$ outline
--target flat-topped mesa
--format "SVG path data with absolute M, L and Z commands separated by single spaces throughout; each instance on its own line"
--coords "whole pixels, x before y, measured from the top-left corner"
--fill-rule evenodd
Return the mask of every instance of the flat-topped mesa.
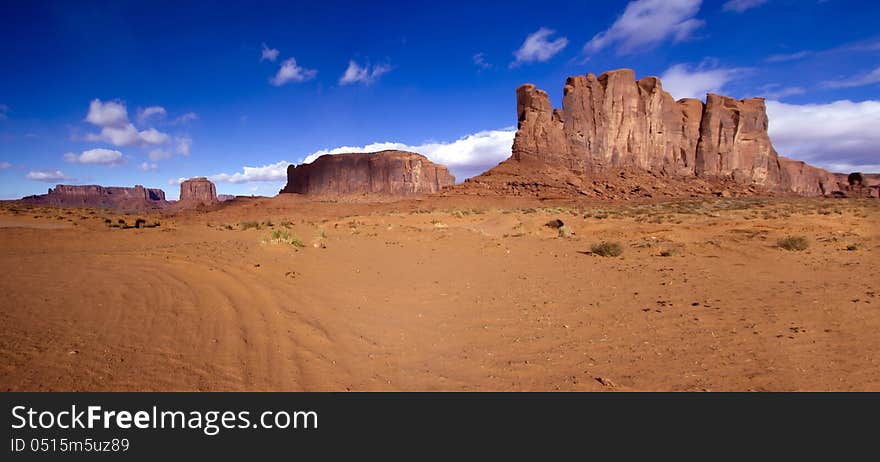
M 310 195 L 363 195 L 370 194 L 398 196 L 407 196 L 438 192 L 443 188 L 454 184 L 455 179 L 444 166 L 432 163 L 426 157 L 412 152 L 388 150 L 374 153 L 355 153 L 328 155 L 321 156 L 311 163 L 298 165 L 289 165 L 287 173 L 288 181 L 281 193 L 294 193 Z
M 24 197 L 23 202 L 61 207 L 88 207 L 136 210 L 164 207 L 168 205 L 165 198 L 165 193 L 160 189 L 152 189 L 137 185 L 133 187 L 107 187 L 96 185 L 58 185 L 53 189 L 49 189 L 47 194 Z
M 562 109 L 553 109 L 547 94 L 530 83 L 517 88 L 518 130 L 514 141 L 512 159 L 524 162 L 539 162 L 568 169 L 582 175 L 614 169 L 638 169 L 665 176 L 733 179 L 738 183 L 758 186 L 766 190 L 812 195 L 827 194 L 836 187 L 832 173 L 805 164 L 795 168 L 777 155 L 767 132 L 768 122 L 764 100 L 760 97 L 739 100 L 709 93 L 706 103 L 688 98 L 677 101 L 665 90 L 657 77 L 646 77 L 636 81 L 634 70 L 622 69 L 607 72 L 597 77 L 593 74 L 569 77 L 565 83 Z
M 219 202 L 217 196 L 215 185 L 211 181 L 204 177 L 198 177 L 183 181 L 180 185 L 180 193 L 179 204 L 185 206 L 211 205 Z

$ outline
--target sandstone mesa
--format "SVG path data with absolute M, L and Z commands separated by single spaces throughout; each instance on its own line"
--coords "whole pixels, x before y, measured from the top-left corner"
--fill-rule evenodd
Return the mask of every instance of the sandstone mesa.
M 375 194 L 399 196 L 409 196 L 436 192 L 455 183 L 455 178 L 444 166 L 433 163 L 421 154 L 403 151 L 386 150 L 374 153 L 325 154 L 309 164 L 293 165 L 289 166 L 287 171 L 288 183 L 280 193 L 295 193 L 309 195 L 356 195 Z
M 617 177 L 653 181 L 650 177 L 666 179 L 652 182 L 662 188 L 674 182 L 684 186 L 682 190 L 698 196 L 710 189 L 729 188 L 748 194 L 774 193 L 820 196 L 842 193 L 838 175 L 802 162 L 779 156 L 773 146 L 767 131 L 769 123 L 763 98 L 735 99 L 714 94 L 707 95 L 706 103 L 689 97 L 677 101 L 663 89 L 659 77 L 646 77 L 636 81 L 633 70 L 619 69 L 596 76 L 591 74 L 568 77 L 564 89 L 562 109 L 554 109 L 546 92 L 528 83 L 517 88 L 518 127 L 510 158 L 497 167 L 466 182 L 486 189 L 536 192 L 542 188 L 570 189 L 588 195 L 601 195 L 605 189 L 615 189 Z M 639 186 L 637 181 L 625 186 L 643 194 L 648 185 Z

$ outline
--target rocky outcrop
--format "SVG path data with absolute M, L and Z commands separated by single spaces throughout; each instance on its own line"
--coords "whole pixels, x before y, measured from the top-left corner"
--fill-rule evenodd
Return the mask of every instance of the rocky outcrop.
M 373 153 L 357 153 L 324 155 L 309 164 L 289 165 L 287 173 L 288 183 L 281 193 L 294 193 L 312 195 L 358 195 L 371 194 L 405 196 L 433 193 L 453 184 L 455 180 L 445 167 L 431 162 L 425 157 L 417 153 L 390 150 Z
M 633 169 L 664 177 L 698 177 L 710 180 L 733 181 L 759 190 L 812 195 L 829 194 L 837 189 L 837 181 L 830 172 L 778 156 L 767 133 L 768 121 L 764 100 L 760 97 L 740 100 L 713 94 L 707 95 L 706 103 L 693 99 L 674 100 L 655 76 L 636 80 L 633 70 L 624 69 L 605 73 L 597 77 L 593 74 L 568 78 L 565 84 L 562 109 L 553 109 L 547 93 L 530 84 L 517 88 L 518 129 L 513 145 L 512 160 L 527 163 L 538 162 L 570 171 L 581 177 L 590 177 L 603 172 Z
M 203 177 L 189 179 L 181 182 L 180 189 L 179 206 L 190 207 L 201 205 L 211 205 L 219 202 L 218 199 L 215 186 L 211 181 Z
M 165 198 L 165 193 L 160 189 L 149 189 L 139 185 L 132 187 L 107 187 L 96 185 L 58 185 L 53 189 L 49 189 L 47 194 L 26 197 L 21 200 L 28 203 L 61 207 L 84 207 L 107 208 L 126 210 L 142 210 L 156 208 L 165 208 L 168 204 Z

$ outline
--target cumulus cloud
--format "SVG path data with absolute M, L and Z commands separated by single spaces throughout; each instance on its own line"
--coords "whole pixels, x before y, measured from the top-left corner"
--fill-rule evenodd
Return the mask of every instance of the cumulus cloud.
M 295 58 L 290 58 L 285 60 L 274 77 L 270 78 L 270 83 L 275 86 L 281 86 L 290 82 L 303 82 L 316 78 L 317 70 L 303 68 L 297 64 Z
M 287 167 L 291 164 L 286 161 L 281 161 L 273 164 L 257 167 L 251 167 L 247 166 L 243 167 L 242 172 L 238 172 L 231 174 L 221 173 L 209 177 L 212 181 L 219 182 L 234 183 L 267 182 L 277 182 L 286 181 Z
M 841 100 L 829 103 L 797 105 L 768 100 L 769 133 L 774 145 L 781 155 L 807 161 L 831 170 L 844 172 L 855 171 L 880 172 L 880 164 L 878 160 L 876 147 L 880 144 L 880 101 L 870 100 L 859 102 Z
M 71 152 L 64 154 L 65 161 L 73 163 L 90 164 L 116 165 L 121 163 L 123 155 L 120 151 L 100 148 L 85 151 L 78 155 Z
M 344 146 L 316 151 L 306 156 L 301 163 L 310 163 L 322 155 L 363 152 L 375 152 L 385 150 L 402 150 L 416 152 L 424 155 L 433 162 L 446 165 L 459 181 L 478 174 L 496 165 L 510 156 L 515 130 L 512 126 L 499 130 L 483 131 L 465 136 L 450 142 L 430 142 L 414 145 L 397 142 L 379 142 L 358 146 Z M 286 173 L 290 162 L 282 161 L 275 163 L 257 167 L 244 166 L 241 172 L 217 174 L 209 177 L 213 182 L 246 183 L 269 182 L 283 183 L 287 178 Z
M 667 69 L 660 78 L 664 89 L 677 99 L 686 98 L 693 98 L 704 99 L 707 93 L 720 93 L 728 82 L 750 71 L 744 68 L 724 68 L 714 67 L 707 61 L 698 66 L 694 67 L 684 64 L 676 64 Z
M 584 47 L 584 52 L 590 54 L 615 45 L 619 54 L 626 54 L 650 49 L 667 40 L 679 42 L 690 38 L 695 31 L 704 25 L 704 21 L 695 18 L 701 6 L 701 0 L 634 0 L 629 3 L 622 14 L 610 28 L 595 35 Z
M 373 83 L 384 74 L 390 72 L 391 66 L 387 64 L 370 65 L 368 62 L 365 66 L 360 66 L 356 61 L 350 60 L 347 68 L 339 80 L 339 85 L 347 85 L 357 83 L 362 83 L 368 85 Z
M 182 137 L 177 137 L 175 140 L 175 145 L 177 153 L 186 156 L 190 156 L 193 140 L 189 137 L 184 136 Z
M 264 43 L 262 43 L 262 52 L 260 62 L 267 60 L 271 62 L 275 62 L 279 54 L 279 49 L 270 48 Z
M 53 183 L 58 181 L 69 180 L 72 179 L 65 175 L 62 171 L 58 170 L 36 170 L 30 172 L 26 174 L 25 178 L 29 180 Z
M 568 39 L 565 37 L 560 37 L 551 41 L 549 37 L 556 33 L 554 30 L 542 27 L 535 32 L 528 35 L 519 49 L 514 52 L 515 60 L 511 63 L 510 67 L 517 67 L 524 64 L 547 61 L 562 51 L 568 45 Z
M 828 88 L 852 88 L 880 83 L 880 66 L 871 71 L 863 74 L 862 74 L 838 80 L 823 81 L 822 86 Z
M 768 0 L 729 0 L 723 4 L 723 11 L 733 11 L 739 13 L 741 13 L 753 8 L 755 8 L 767 3 Z
M 165 108 L 160 106 L 151 106 L 146 108 L 140 109 L 137 117 L 139 122 L 143 124 L 146 120 L 153 116 L 162 117 L 166 116 L 167 112 Z
M 0 170 L 3 170 L 11 168 L 13 166 L 11 163 L 7 162 L 3 161 L 5 162 L 0 162 Z
M 106 127 L 121 127 L 129 124 L 126 106 L 122 102 L 116 101 L 109 101 L 105 103 L 99 99 L 95 99 L 90 102 L 88 113 L 85 120 L 97 126 Z
M 373 143 L 362 146 L 345 146 L 320 150 L 310 154 L 302 161 L 309 164 L 322 155 L 358 152 L 373 152 L 385 150 L 400 150 L 416 152 L 424 155 L 431 161 L 447 166 L 459 181 L 478 174 L 496 165 L 510 156 L 515 129 L 510 127 L 505 129 L 485 131 L 467 135 L 450 142 L 427 142 L 417 145 L 413 145 L 397 142 L 381 142 Z
M 142 162 L 144 163 L 140 164 L 139 169 L 143 171 L 154 171 L 158 169 L 158 164 L 154 163 Z
M 137 130 L 133 124 L 129 121 L 126 107 L 122 102 L 114 101 L 102 102 L 99 98 L 90 102 L 88 113 L 85 120 L 94 125 L 101 127 L 101 133 L 91 133 L 86 135 L 86 140 L 96 142 L 107 142 L 116 146 L 153 145 L 166 143 L 170 139 L 168 135 L 152 128 L 142 131 Z M 159 114 L 158 109 L 153 109 L 152 114 Z M 152 108 L 160 108 L 156 106 Z

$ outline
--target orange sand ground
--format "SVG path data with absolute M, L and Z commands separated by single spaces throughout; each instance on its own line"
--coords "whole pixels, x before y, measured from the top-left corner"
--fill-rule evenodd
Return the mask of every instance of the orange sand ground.
M 43 208 L 3 202 L 0 211 L 0 390 L 356 390 L 596 391 L 601 390 L 880 390 L 880 232 L 880 200 L 735 199 L 637 204 L 533 203 L 500 199 L 444 197 L 386 203 L 320 202 L 285 195 L 277 198 L 242 199 L 210 211 L 142 215 L 162 225 L 151 229 L 108 228 L 104 219 L 134 221 L 138 216 L 99 210 Z M 621 258 L 589 255 L 590 245 L 604 240 L 621 242 L 625 250 Z M 779 237 L 806 235 L 811 247 L 801 253 L 776 248 Z M 271 242 L 271 231 L 285 229 L 305 246 Z M 544 223 L 559 217 L 575 235 L 564 237 Z M 244 221 L 273 222 L 244 231 Z

